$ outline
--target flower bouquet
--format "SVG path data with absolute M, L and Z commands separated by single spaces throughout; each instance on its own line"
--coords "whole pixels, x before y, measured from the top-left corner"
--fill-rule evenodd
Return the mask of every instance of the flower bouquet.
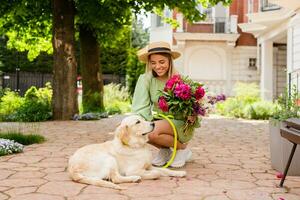
M 183 129 L 183 133 L 186 134 L 188 133 L 196 127 L 199 127 L 201 118 L 200 116 L 205 116 L 208 108 L 207 104 L 207 100 L 205 98 L 205 89 L 203 88 L 203 84 L 194 81 L 187 77 L 182 77 L 179 75 L 173 75 L 166 83 L 163 91 L 160 91 L 160 96 L 158 100 L 158 106 L 163 112 L 168 114 L 174 116 L 175 119 L 179 119 L 185 121 Z M 190 117 L 192 117 L 196 120 L 190 120 Z

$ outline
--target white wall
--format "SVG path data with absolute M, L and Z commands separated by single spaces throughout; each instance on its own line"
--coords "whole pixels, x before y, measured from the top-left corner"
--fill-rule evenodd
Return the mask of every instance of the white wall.
M 287 71 L 286 73 L 287 65 L 287 55 L 286 48 L 284 47 L 277 47 L 279 48 L 274 48 L 274 53 L 273 62 L 275 70 L 274 71 L 274 76 L 273 80 L 274 92 L 273 94 L 277 97 L 284 92 L 287 86 Z
M 298 14 L 294 16 L 291 20 L 289 24 L 288 33 L 288 37 L 287 62 L 287 68 L 288 74 L 291 73 L 291 84 L 294 85 L 298 86 L 298 91 L 300 91 L 300 14 L 298 11 Z
M 186 75 L 188 75 L 195 80 L 202 82 L 208 87 L 209 91 L 217 94 L 224 93 L 227 95 L 233 95 L 233 88 L 236 82 L 257 82 L 258 84 L 260 78 L 257 70 L 252 70 L 248 68 L 249 62 L 249 58 L 256 58 L 257 54 L 256 51 L 257 47 L 230 47 L 224 43 L 212 42 L 188 41 L 184 45 L 180 50 L 183 56 L 175 62 L 175 66 L 179 66 L 179 71 Z

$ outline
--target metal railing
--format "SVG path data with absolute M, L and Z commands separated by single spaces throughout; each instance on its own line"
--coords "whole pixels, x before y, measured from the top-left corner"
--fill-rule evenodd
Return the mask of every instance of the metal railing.
M 280 6 L 276 4 L 271 3 L 270 4 L 268 0 L 261 0 L 261 8 L 260 8 L 262 12 L 269 11 L 278 10 L 282 8 Z
M 211 26 L 211 33 L 232 33 L 232 31 L 230 29 L 230 24 L 231 26 L 230 18 L 222 17 L 209 17 L 202 21 L 196 22 L 195 22 L 192 24 L 186 24 L 186 25 L 183 30 L 185 32 L 190 32 L 192 31 L 188 31 L 188 25 L 190 30 L 191 28 L 192 30 L 191 26 L 202 26 L 200 25 L 207 26 Z M 199 33 L 203 32 L 200 29 Z

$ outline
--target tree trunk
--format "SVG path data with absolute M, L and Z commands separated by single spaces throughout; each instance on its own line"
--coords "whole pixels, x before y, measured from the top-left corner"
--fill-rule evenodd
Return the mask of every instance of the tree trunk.
M 103 83 L 102 72 L 100 64 L 100 50 L 97 39 L 92 30 L 89 29 L 82 24 L 80 27 L 80 61 L 82 81 L 83 99 L 82 97 L 83 113 L 90 112 L 100 112 L 104 111 L 103 98 Z
M 74 27 L 74 19 L 75 11 L 74 2 L 70 0 L 53 0 L 53 38 L 52 38 L 54 62 L 53 67 L 54 78 L 53 79 L 53 118 L 56 120 L 69 120 L 74 114 L 78 113 L 77 93 L 76 89 L 77 65 L 75 57 L 75 50 Z

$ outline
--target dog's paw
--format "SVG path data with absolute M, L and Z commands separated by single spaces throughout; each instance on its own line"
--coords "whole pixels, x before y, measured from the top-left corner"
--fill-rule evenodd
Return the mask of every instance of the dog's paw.
M 141 176 L 132 176 L 132 182 L 140 182 L 141 180 Z

